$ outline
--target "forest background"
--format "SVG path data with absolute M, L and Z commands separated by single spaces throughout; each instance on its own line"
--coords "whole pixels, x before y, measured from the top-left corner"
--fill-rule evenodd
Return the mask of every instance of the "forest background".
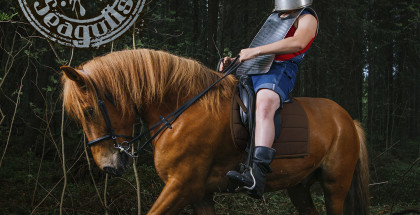
M 220 57 L 237 55 L 241 49 L 247 47 L 258 30 L 273 9 L 273 1 L 269 0 L 150 0 L 133 28 L 120 38 L 98 49 L 74 49 L 51 42 L 40 36 L 24 17 L 17 2 L 13 0 L 0 0 L 0 198 L 0 214 L 140 214 L 148 211 L 164 185 L 154 171 L 151 149 L 140 155 L 134 167 L 137 171 L 130 171 L 121 177 L 111 177 L 100 171 L 94 164 L 89 151 L 84 144 L 83 132 L 78 124 L 63 114 L 59 65 L 68 64 L 76 66 L 85 61 L 112 51 L 137 48 L 148 48 L 161 50 L 197 60 L 214 69 Z M 320 25 L 319 33 L 300 68 L 293 96 L 324 97 L 335 101 L 346 109 L 352 117 L 362 122 L 367 135 L 371 174 L 370 185 L 372 214 L 386 214 L 409 210 L 414 211 L 420 209 L 420 137 L 420 0 L 391 1 L 387 0 L 316 0 L 312 6 L 318 13 Z M 284 191 L 265 194 L 264 200 L 254 200 L 242 194 L 218 194 L 215 198 L 218 214 L 296 214 L 295 210 Z M 319 186 L 313 188 L 316 207 L 325 213 L 323 198 Z M 84 1 L 85 7 L 89 8 L 96 1 Z M 189 214 L 192 209 L 187 207 L 182 213 Z

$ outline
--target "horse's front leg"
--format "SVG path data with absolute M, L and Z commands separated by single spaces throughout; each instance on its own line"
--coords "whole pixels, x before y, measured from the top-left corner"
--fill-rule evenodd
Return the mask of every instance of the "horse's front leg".
M 178 214 L 186 205 L 190 203 L 190 200 L 184 196 L 186 192 L 185 191 L 185 187 L 175 178 L 170 178 L 167 182 L 163 190 L 156 201 L 151 209 L 148 214 Z
M 149 214 L 176 214 L 184 207 L 188 204 L 192 204 L 197 214 L 214 214 L 214 209 L 210 199 L 213 199 L 206 192 L 214 191 L 219 188 L 220 182 L 223 182 L 226 170 L 220 167 L 221 163 L 219 154 L 224 154 L 226 150 L 232 148 L 229 126 L 229 118 L 222 120 L 218 120 L 210 113 L 202 112 L 203 107 L 199 106 L 193 106 L 183 113 L 173 125 L 173 129 L 165 131 L 154 144 L 154 160 L 156 170 L 159 176 L 166 184 L 162 192 L 150 211 Z M 222 171 L 215 173 L 214 169 L 218 166 Z M 216 166 L 215 162 L 219 162 Z
M 194 202 L 192 205 L 194 209 L 194 214 L 197 215 L 214 215 L 216 214 L 214 206 L 213 193 L 207 193 L 203 198 L 202 200 Z
M 203 171 L 203 169 L 196 168 L 192 168 L 187 171 L 180 171 L 180 174 L 169 175 L 168 179 L 166 180 L 166 184 L 163 190 L 149 212 L 149 214 L 178 214 L 186 205 L 191 204 L 193 205 L 195 214 L 209 214 L 207 215 L 215 214 L 213 204 L 211 204 L 212 200 L 212 195 L 205 195 L 205 181 L 203 177 L 204 173 L 198 174 L 193 174 Z
M 156 147 L 157 152 L 155 152 L 155 165 L 157 172 L 166 185 L 155 203 L 149 213 L 152 214 L 178 214 L 186 205 L 191 204 L 195 205 L 195 208 L 203 208 L 201 203 L 206 199 L 206 183 L 212 159 L 211 146 L 212 145 L 201 142 L 195 146 L 195 141 L 177 142 L 174 139 L 164 142 L 173 144 L 169 145 L 166 145 L 165 148 Z M 168 153 L 167 149 L 172 152 L 173 153 Z

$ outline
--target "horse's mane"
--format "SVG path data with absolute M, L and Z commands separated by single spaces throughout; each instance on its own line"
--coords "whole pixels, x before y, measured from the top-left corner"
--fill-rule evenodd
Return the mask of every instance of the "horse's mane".
M 132 114 L 136 111 L 141 111 L 145 105 L 167 105 L 166 103 L 174 100 L 177 107 L 206 88 L 222 76 L 221 74 L 209 69 L 198 62 L 194 60 L 173 55 L 166 52 L 144 49 L 113 52 L 101 57 L 97 57 L 79 66 L 78 69 L 83 69 L 86 73 L 86 87 L 79 86 L 73 81 L 71 81 L 63 74 L 63 98 L 66 109 L 70 114 L 82 121 L 85 119 L 83 112 L 84 107 L 83 103 L 88 103 L 92 105 L 96 113 L 99 113 L 96 102 L 96 94 L 93 87 L 92 82 L 94 82 L 103 99 L 106 93 L 111 95 L 118 108 L 120 108 L 124 115 Z M 236 84 L 236 79 L 232 76 L 228 76 L 199 100 L 209 111 L 218 111 L 222 100 L 231 98 L 234 87 Z M 136 109 L 131 106 L 134 104 Z

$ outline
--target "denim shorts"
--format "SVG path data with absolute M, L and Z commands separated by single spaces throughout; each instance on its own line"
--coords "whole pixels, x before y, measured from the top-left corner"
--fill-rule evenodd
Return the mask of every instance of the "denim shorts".
M 289 94 L 292 90 L 294 86 L 298 69 L 298 64 L 290 61 L 285 61 L 279 62 L 274 60 L 269 70 L 266 74 L 251 75 L 252 80 L 255 93 L 256 93 L 261 89 L 269 89 L 274 91 L 280 96 L 282 104 L 289 96 Z

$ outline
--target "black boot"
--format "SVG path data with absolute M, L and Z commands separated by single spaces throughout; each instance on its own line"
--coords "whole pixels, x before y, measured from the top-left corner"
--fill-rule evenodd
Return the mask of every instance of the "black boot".
M 261 198 L 263 194 L 266 180 L 267 174 L 272 172 L 272 170 L 269 166 L 275 154 L 275 150 L 269 147 L 257 146 L 254 150 L 254 154 L 253 158 L 252 169 L 245 170 L 242 174 L 236 171 L 229 171 L 227 174 L 228 179 L 233 183 L 248 190 L 249 195 L 254 198 Z

